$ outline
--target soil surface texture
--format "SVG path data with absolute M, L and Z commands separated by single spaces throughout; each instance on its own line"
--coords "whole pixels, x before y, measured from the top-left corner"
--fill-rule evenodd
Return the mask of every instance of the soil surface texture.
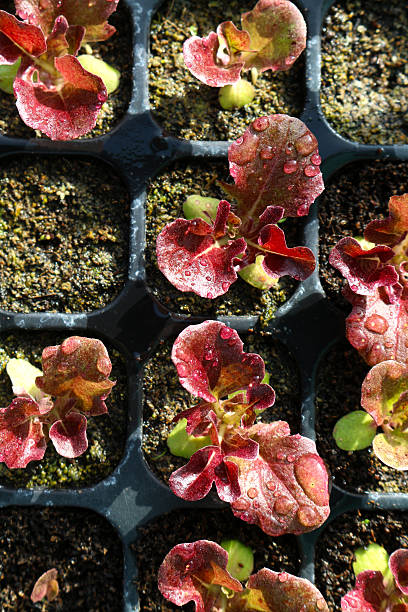
M 406 3 L 399 0 L 390 0 L 385 3 L 381 0 L 339 0 L 333 3 L 323 24 L 322 39 L 322 78 L 321 101 L 324 113 L 332 127 L 341 135 L 350 140 L 370 144 L 402 144 L 408 142 L 408 29 L 408 14 Z
M 270 70 L 260 74 L 255 86 L 256 94 L 251 104 L 240 109 L 227 111 L 222 109 L 218 101 L 219 88 L 210 87 L 202 83 L 192 75 L 184 65 L 182 50 L 184 41 L 193 35 L 205 37 L 222 22 L 231 20 L 237 27 L 241 27 L 241 14 L 253 9 L 256 0 L 232 0 L 226 3 L 219 0 L 166 0 L 155 15 L 152 22 L 150 44 L 149 76 L 150 102 L 152 113 L 167 135 L 194 140 L 232 140 L 241 135 L 249 124 L 257 117 L 277 113 L 283 113 L 299 117 L 304 107 L 304 54 L 301 55 L 290 70 L 276 73 Z M 244 79 L 250 80 L 250 72 L 242 74 Z
M 381 511 L 359 511 L 346 514 L 335 520 L 326 527 L 317 543 L 316 556 L 316 570 L 315 579 L 317 587 L 325 598 L 331 612 L 338 612 L 340 608 L 340 599 L 355 586 L 355 578 L 351 563 L 355 560 L 354 554 L 355 550 L 361 547 L 365 547 L 372 541 L 384 547 L 390 555 L 395 549 L 408 547 L 408 517 L 407 513 Z
M 0 266 L 2 270 L 2 280 L 0 288 L 0 308 L 16 312 L 44 311 L 85 312 L 106 306 L 118 295 L 127 278 L 128 249 L 129 197 L 126 188 L 111 168 L 95 160 L 76 158 L 21 156 L 0 161 Z
M 216 181 L 226 179 L 228 175 L 228 160 L 223 161 L 176 163 L 152 180 L 148 191 L 146 207 L 146 274 L 148 288 L 154 298 L 168 311 L 177 313 L 213 317 L 227 315 L 255 315 L 260 317 L 261 323 L 267 323 L 276 311 L 293 293 L 298 283 L 288 276 L 282 277 L 279 282 L 268 291 L 262 291 L 251 286 L 240 278 L 232 284 L 226 294 L 214 299 L 202 298 L 191 292 L 180 292 L 169 282 L 158 268 L 156 253 L 156 238 L 165 226 L 178 218 L 183 218 L 183 204 L 188 196 L 195 194 L 203 196 L 225 199 L 225 195 Z M 287 219 L 280 227 L 285 231 L 288 247 L 298 246 L 302 243 L 301 232 L 303 221 L 296 219 Z
M 184 511 L 179 510 L 155 519 L 139 529 L 138 539 L 133 546 L 139 571 L 139 575 L 136 581 L 138 586 L 140 599 L 140 610 L 144 612 L 172 612 L 181 609 L 163 598 L 158 590 L 157 583 L 158 570 L 165 556 L 176 544 L 203 539 L 211 540 L 219 544 L 225 539 L 237 539 L 254 550 L 254 573 L 265 567 L 275 571 L 285 571 L 297 576 L 300 566 L 300 560 L 295 537 L 287 535 L 272 538 L 263 533 L 258 527 L 248 524 L 234 517 L 229 509 L 217 510 L 203 510 L 192 509 Z M 192 612 L 196 608 L 192 602 L 182 607 L 185 612 Z
M 71 612 L 75 611 L 98 612 L 120 612 L 123 608 L 122 598 L 123 558 L 121 542 L 114 528 L 104 519 L 95 513 L 83 510 L 64 509 L 7 507 L 0 509 L 0 605 L 1 611 L 26 612 L 32 610 L 47 612 Z M 33 604 L 29 598 L 36 580 L 50 568 L 56 568 L 58 573 L 59 595 L 53 603 L 44 602 Z
M 0 485 L 11 487 L 79 488 L 97 483 L 111 473 L 122 458 L 126 439 L 127 417 L 127 380 L 125 360 L 121 354 L 104 340 L 112 363 L 112 372 L 110 376 L 116 383 L 106 401 L 108 414 L 88 418 L 87 426 L 88 448 L 84 454 L 74 460 L 63 457 L 56 452 L 51 441 L 48 442 L 43 460 L 30 462 L 25 469 L 8 469 L 4 463 L 0 463 Z M 69 334 L 62 335 L 50 332 L 37 331 L 35 332 L 22 332 L 4 333 L 0 335 L 0 406 L 5 407 L 9 405 L 14 397 L 10 380 L 6 371 L 6 364 L 12 358 L 24 358 L 41 370 L 41 354 L 45 347 L 60 344 Z
M 170 357 L 173 341 L 168 341 L 158 346 L 151 358 L 147 362 L 144 368 L 143 390 L 144 394 L 143 423 L 143 434 L 142 447 L 149 466 L 155 475 L 167 483 L 172 472 L 188 462 L 185 458 L 173 456 L 169 451 L 167 445 L 167 437 L 174 426 L 173 419 L 180 412 L 195 405 L 197 401 L 190 393 L 181 386 L 176 369 Z M 265 369 L 270 375 L 269 384 L 274 388 L 276 395 L 275 404 L 263 412 L 258 419 L 262 422 L 271 422 L 277 420 L 284 420 L 288 422 L 292 433 L 298 433 L 300 429 L 300 381 L 294 358 L 282 343 L 265 334 L 249 334 L 241 337 L 244 343 L 244 352 L 260 354 L 265 363 Z
M 122 118 L 126 112 L 131 98 L 132 76 L 132 31 L 130 14 L 123 0 L 119 3 L 117 11 L 109 18 L 109 23 L 117 29 L 116 33 L 106 41 L 92 44 L 92 55 L 104 61 L 121 72 L 120 84 L 117 90 L 108 96 L 108 100 L 104 103 L 98 116 L 95 128 L 87 134 L 80 138 L 92 138 L 109 132 Z M 25 125 L 18 113 L 14 96 L 0 91 L 0 133 L 9 137 L 28 138 L 48 138 L 43 134 Z M 13 15 L 15 14 L 14 4 L 13 0 L 2 0 L 1 8 Z M 85 50 L 81 49 L 79 55 L 84 54 Z

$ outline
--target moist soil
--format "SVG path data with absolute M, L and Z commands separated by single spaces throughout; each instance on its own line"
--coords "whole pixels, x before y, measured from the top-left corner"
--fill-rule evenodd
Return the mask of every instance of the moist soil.
M 348 342 L 344 341 L 333 346 L 323 357 L 318 370 L 316 382 L 316 443 L 318 451 L 327 464 L 334 482 L 338 486 L 350 492 L 363 493 L 368 491 L 408 493 L 408 484 L 406 472 L 396 470 L 382 463 L 374 454 L 371 446 L 367 449 L 350 452 L 342 450 L 337 447 L 332 434 L 334 426 L 339 419 L 353 410 L 361 410 L 360 402 L 361 398 L 361 385 L 370 368 Z
M 225 539 L 237 539 L 254 550 L 254 573 L 265 567 L 275 571 L 285 571 L 297 576 L 300 566 L 300 559 L 295 537 L 287 535 L 272 538 L 264 534 L 259 528 L 234 517 L 229 509 L 217 510 L 203 510 L 191 509 L 187 511 L 178 510 L 153 520 L 138 530 L 138 538 L 133 547 L 135 553 L 139 574 L 136 581 L 138 586 L 140 599 L 140 610 L 144 612 L 172 612 L 181 609 L 163 598 L 158 590 L 157 581 L 158 570 L 165 556 L 177 544 L 204 539 L 214 541 L 219 544 Z M 193 612 L 195 607 L 192 602 L 182 607 L 185 612 Z
M 83 510 L 40 508 L 9 507 L 0 509 L 0 606 L 2 611 L 25 612 L 31 610 L 72 612 L 76 610 L 91 612 L 121 612 L 123 605 L 122 601 L 123 557 L 121 542 L 114 528 L 104 519 L 95 513 Z M 58 570 L 59 596 L 54 602 L 33 604 L 29 598 L 36 580 L 51 567 Z
M 177 313 L 209 317 L 232 315 L 250 315 L 259 316 L 261 323 L 266 324 L 273 316 L 275 312 L 293 293 L 297 285 L 296 281 L 287 276 L 280 279 L 279 283 L 266 292 L 253 287 L 238 277 L 225 294 L 215 299 L 202 298 L 191 292 L 182 292 L 176 289 L 164 276 L 157 266 L 156 247 L 156 238 L 165 225 L 183 216 L 183 204 L 188 196 L 195 194 L 222 199 L 226 197 L 216 182 L 227 177 L 228 165 L 226 161 L 203 162 L 177 163 L 152 180 L 148 191 L 146 207 L 146 271 L 148 290 L 164 309 Z M 300 220 L 288 219 L 280 227 L 285 231 L 287 243 L 291 247 L 301 243 L 301 229 L 304 223 Z
M 274 73 L 270 70 L 263 73 L 259 76 L 255 86 L 256 92 L 253 102 L 246 107 L 232 111 L 223 110 L 218 101 L 219 88 L 210 87 L 202 83 L 192 75 L 184 65 L 182 50 L 184 41 L 193 35 L 205 37 L 222 22 L 231 20 L 239 28 L 241 13 L 252 10 L 255 4 L 254 0 L 232 0 L 226 3 L 219 0 L 167 0 L 161 7 L 152 20 L 150 43 L 149 77 L 150 104 L 153 115 L 162 127 L 166 135 L 172 135 L 180 138 L 200 140 L 232 140 L 238 137 L 256 117 L 277 113 L 283 113 L 299 117 L 304 107 L 304 54 L 300 57 L 289 71 Z M 243 73 L 243 78 L 250 80 L 250 73 Z
M 344 167 L 332 176 L 323 194 L 319 200 L 319 221 L 320 225 L 319 234 L 320 279 L 324 290 L 331 301 L 344 311 L 348 313 L 351 309 L 350 304 L 341 296 L 341 290 L 345 283 L 344 279 L 338 271 L 329 264 L 329 256 L 330 252 L 340 239 L 347 236 L 354 237 L 363 236 L 365 227 L 372 219 L 388 217 L 388 202 L 390 197 L 394 195 L 401 195 L 408 192 L 408 164 L 404 162 L 378 161 L 352 163 Z
M 95 484 L 110 474 L 122 458 L 126 439 L 127 423 L 127 380 L 125 360 L 121 354 L 108 343 L 104 341 L 112 362 L 112 371 L 110 379 L 117 381 L 106 401 L 108 414 L 89 418 L 87 427 L 88 449 L 84 454 L 75 459 L 69 459 L 61 456 L 55 451 L 52 442 L 48 442 L 47 449 L 41 461 L 30 462 L 25 469 L 8 469 L 4 463 L 0 463 L 0 485 L 15 488 L 19 487 L 30 488 L 35 487 L 58 488 L 80 488 Z M 6 364 L 12 358 L 24 358 L 41 370 L 41 354 L 45 347 L 60 344 L 69 334 L 64 335 L 39 331 L 37 332 L 16 332 L 0 335 L 0 406 L 8 406 L 13 398 L 11 383 L 6 371 Z
M 186 463 L 186 459 L 174 456 L 169 451 L 167 445 L 167 437 L 174 426 L 173 419 L 180 412 L 195 405 L 197 401 L 190 393 L 181 386 L 176 369 L 171 360 L 171 351 L 174 340 L 169 340 L 159 345 L 154 353 L 144 366 L 143 391 L 144 392 L 142 449 L 149 467 L 158 478 L 167 483 L 172 472 Z M 300 382 L 295 360 L 283 344 L 268 334 L 257 333 L 243 336 L 244 351 L 258 354 L 264 359 L 266 372 L 270 374 L 269 384 L 273 387 L 276 393 L 276 403 L 261 414 L 259 420 L 265 423 L 283 419 L 289 423 L 292 433 L 297 433 L 300 429 Z
M 129 197 L 125 186 L 109 166 L 97 161 L 78 158 L 20 156 L 0 161 L 0 267 L 3 271 L 0 289 L 0 308 L 16 312 L 44 311 L 85 312 L 106 306 L 118 295 L 127 278 L 128 254 Z
M 131 98 L 132 78 L 132 30 L 130 14 L 123 0 L 119 3 L 117 11 L 109 18 L 109 23 L 118 29 L 116 33 L 106 41 L 98 43 L 92 45 L 92 55 L 104 61 L 121 72 L 120 84 L 117 90 L 108 96 L 108 101 L 104 103 L 98 116 L 95 128 L 81 138 L 92 138 L 107 133 L 122 119 L 126 112 Z M 26 126 L 20 117 L 16 107 L 14 96 L 0 91 L 0 134 L 10 137 L 29 138 L 47 138 L 45 135 Z M 3 0 L 1 8 L 14 15 L 15 11 L 13 0 Z M 79 54 L 86 53 L 82 49 Z
M 375 542 L 384 547 L 389 554 L 399 548 L 408 548 L 408 513 L 380 511 L 375 511 L 359 511 L 346 514 L 335 520 L 326 527 L 317 543 L 316 554 L 316 569 L 315 578 L 317 587 L 325 598 L 331 612 L 336 612 L 341 609 L 340 604 L 341 597 L 355 587 L 355 578 L 351 563 L 355 560 L 354 554 L 355 550 L 361 547 L 365 547 L 371 542 Z
M 385 3 L 381 0 L 339 0 L 333 3 L 323 24 L 322 37 L 322 73 L 321 100 L 323 111 L 332 127 L 345 138 L 367 144 L 408 143 L 408 44 L 408 14 L 405 3 L 400 0 L 390 0 Z

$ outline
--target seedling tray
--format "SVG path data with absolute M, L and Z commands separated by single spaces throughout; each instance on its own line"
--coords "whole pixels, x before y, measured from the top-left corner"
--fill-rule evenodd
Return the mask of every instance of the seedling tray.
M 79 507 L 96 511 L 107 519 L 117 530 L 122 541 L 125 566 L 123 592 L 123 609 L 128 612 L 140 609 L 135 580 L 138 561 L 131 549 L 138 527 L 149 520 L 173 509 L 190 508 L 191 504 L 176 497 L 149 471 L 141 449 L 142 425 L 142 365 L 159 341 L 180 332 L 186 325 L 202 321 L 201 317 L 186 317 L 160 309 L 147 291 L 143 256 L 145 217 L 144 207 L 147 181 L 177 159 L 199 159 L 204 164 L 218 157 L 227 160 L 228 142 L 194 142 L 165 137 L 149 111 L 147 60 L 150 20 L 160 3 L 149 0 L 121 0 L 129 7 L 133 22 L 133 93 L 127 114 L 116 128 L 104 136 L 88 140 L 53 142 L 43 139 L 22 140 L 0 136 L 0 155 L 1 159 L 20 154 L 82 156 L 99 159 L 111 165 L 124 180 L 131 198 L 130 228 L 130 254 L 127 281 L 119 296 L 105 308 L 88 313 L 41 313 L 19 314 L 0 311 L 0 332 L 19 330 L 54 330 L 68 334 L 84 334 L 107 339 L 122 352 L 127 362 L 129 397 L 127 443 L 122 461 L 110 476 L 94 486 L 78 490 L 29 490 L 0 488 L 0 506 L 26 506 L 30 505 Z M 277 312 L 269 327 L 294 355 L 301 375 L 302 400 L 301 407 L 302 434 L 315 438 L 315 379 L 320 357 L 331 344 L 344 336 L 344 315 L 326 300 L 316 272 L 299 286 L 293 296 Z M 318 139 L 324 177 L 327 181 L 335 171 L 351 162 L 373 159 L 408 160 L 408 145 L 392 146 L 363 145 L 345 140 L 332 130 L 325 120 L 320 107 L 320 34 L 324 17 L 333 2 L 329 0 L 298 0 L 297 4 L 304 14 L 308 27 L 305 81 L 306 103 L 301 117 Z M 374 508 L 408 510 L 408 494 L 382 494 L 373 492 L 362 495 L 348 493 L 333 483 L 330 521 L 345 512 Z M 301 575 L 313 581 L 315 544 L 323 528 L 298 538 L 302 559 Z M 318 255 L 319 230 L 317 212 L 318 202 L 307 219 L 303 242 Z M 256 317 L 232 317 L 224 317 L 223 321 L 240 332 L 245 344 L 245 332 L 257 325 Z M 221 507 L 222 503 L 205 501 L 192 504 L 196 508 Z M 324 228 L 320 228 L 320 236 L 324 236 Z

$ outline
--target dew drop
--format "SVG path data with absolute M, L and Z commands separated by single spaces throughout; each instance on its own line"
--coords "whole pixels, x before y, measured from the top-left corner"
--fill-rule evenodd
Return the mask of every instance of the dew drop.
M 282 515 L 286 515 L 290 512 L 293 507 L 295 502 L 289 498 L 284 496 L 280 497 L 276 501 L 274 505 L 274 509 L 278 514 Z
M 316 137 L 309 131 L 305 133 L 305 134 L 295 141 L 295 145 L 297 150 L 299 154 L 306 156 L 313 152 L 316 148 L 318 143 Z
M 210 347 L 207 347 L 204 351 L 204 359 L 207 360 L 211 360 L 214 356 L 214 349 Z
M 285 174 L 291 174 L 297 171 L 297 161 L 295 160 L 290 160 L 284 163 L 283 169 Z
M 207 298 L 210 299 L 214 298 L 213 297 L 213 294 L 210 292 L 207 293 Z
M 191 271 L 187 270 L 185 272 L 185 276 L 191 276 Z
M 250 506 L 250 502 L 247 500 L 243 498 L 239 498 L 233 505 L 234 509 L 239 511 L 243 511 L 248 510 L 248 509 Z
M 296 57 L 294 56 L 289 56 L 285 58 L 285 63 L 288 67 L 289 66 L 295 61 Z
M 208 276 L 205 277 L 208 282 L 211 281 L 211 276 L 206 275 Z
M 317 175 L 320 171 L 319 167 L 311 164 L 312 165 L 307 165 L 304 169 L 304 174 L 308 177 L 313 177 Z
M 316 606 L 317 610 L 324 610 L 326 606 L 326 603 L 324 599 L 322 598 L 318 600 L 317 599 Z
M 286 457 L 285 456 L 284 452 L 280 451 L 278 451 L 276 455 L 276 458 L 281 461 L 282 460 Z
M 293 155 L 295 152 L 295 148 L 293 144 L 292 143 L 288 143 L 285 149 L 285 153 L 288 155 Z
M 250 499 L 254 499 L 257 495 L 258 493 L 256 489 L 254 488 L 250 488 L 249 490 L 248 488 L 247 494 Z
M 308 497 L 316 504 L 322 506 L 328 504 L 329 499 L 328 488 L 328 474 L 323 461 L 318 455 L 310 453 L 300 457 L 295 464 L 294 471 L 296 479 Z
M 273 148 L 269 146 L 262 148 L 260 152 L 260 157 L 265 160 L 269 160 L 274 158 L 275 154 L 275 152 Z
M 350 330 L 349 337 L 350 343 L 351 341 L 352 346 L 358 350 L 362 350 L 366 347 L 368 343 L 368 339 L 364 332 L 357 328 L 356 329 Z
M 286 582 L 288 578 L 288 574 L 285 572 L 281 572 L 278 574 L 278 578 L 279 582 Z
M 215 357 L 211 365 L 215 368 L 216 367 L 219 365 L 219 359 L 216 357 Z
M 296 455 L 289 455 L 287 456 L 287 460 L 289 463 L 293 463 L 294 462 L 296 457 L 294 456 Z
M 368 365 L 374 365 L 384 360 L 386 356 L 384 348 L 378 343 L 375 343 L 372 347 L 366 360 L 367 360 Z
M 255 130 L 260 132 L 266 130 L 269 126 L 269 119 L 267 116 L 263 116 L 258 118 L 253 121 L 252 126 Z
M 235 142 L 237 145 L 241 145 L 243 142 L 243 138 L 242 136 L 238 138 L 237 138 Z
M 266 484 L 267 489 L 271 491 L 274 491 L 276 488 L 276 483 L 273 481 L 268 481 Z
M 229 287 L 229 283 L 227 282 L 223 282 L 222 285 L 222 289 L 223 291 L 227 291 Z
M 321 158 L 319 154 L 316 153 L 311 156 L 311 161 L 313 165 L 319 166 L 321 163 Z
M 204 267 L 206 267 L 208 264 L 208 262 L 204 259 L 199 259 L 199 264 Z
M 309 206 L 306 204 L 302 204 L 304 205 L 300 205 L 297 210 L 297 214 L 299 217 L 307 215 L 309 211 Z
M 303 505 L 298 509 L 297 513 L 297 517 L 300 523 L 306 527 L 311 527 L 315 525 L 319 522 L 319 516 L 313 508 L 309 506 Z
M 224 326 L 226 327 L 222 327 L 220 331 L 220 337 L 225 340 L 231 338 L 232 334 L 233 336 L 233 331 L 231 328 Z
M 380 334 L 385 333 L 389 327 L 388 323 L 385 318 L 380 315 L 374 314 L 369 316 L 365 322 L 364 325 L 367 330 Z

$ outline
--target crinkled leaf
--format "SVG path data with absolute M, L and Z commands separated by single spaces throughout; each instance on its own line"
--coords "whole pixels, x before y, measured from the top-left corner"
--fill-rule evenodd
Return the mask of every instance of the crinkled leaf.
M 20 78 L 16 78 L 14 85 L 14 92 L 17 99 L 16 104 L 21 117 L 28 126 L 42 131 L 53 140 L 63 140 L 72 139 L 85 134 L 95 126 L 97 116 L 102 105 L 107 99 L 106 87 L 100 78 L 84 70 L 76 58 L 70 55 L 66 55 L 55 59 L 55 66 L 65 80 L 61 91 L 54 87 L 48 88 L 41 82 L 37 83 Z
M 190 501 L 201 499 L 209 493 L 213 483 L 215 483 L 219 497 L 224 501 L 229 502 L 236 500 L 240 493 L 240 488 L 238 482 L 238 468 L 236 464 L 226 460 L 223 451 L 217 446 L 208 446 L 197 451 L 186 465 L 173 472 L 169 480 L 170 487 L 177 496 Z
M 58 596 L 59 588 L 57 580 L 58 573 L 56 568 L 52 568 L 40 576 L 36 582 L 34 586 L 30 597 L 32 602 L 36 603 L 40 601 L 45 598 L 50 602 L 54 600 Z
M 59 454 L 68 458 L 75 458 L 81 455 L 87 450 L 88 444 L 86 432 L 87 420 L 85 416 L 77 412 L 71 412 L 61 420 L 55 421 L 50 428 L 49 432 L 49 436 Z
M 329 261 L 331 265 L 338 269 L 347 280 L 352 291 L 360 295 L 371 295 L 375 288 L 383 286 L 391 286 L 398 282 L 398 275 L 394 265 L 384 265 L 384 263 L 392 258 L 394 254 L 392 249 L 386 246 L 381 245 L 367 250 L 362 249 L 358 241 L 352 238 L 347 237 L 340 240 L 330 253 Z
M 163 596 L 174 604 L 181 606 L 192 600 L 195 604 L 196 612 L 210 612 L 215 609 L 222 589 L 213 588 L 217 585 L 225 587 L 236 592 L 242 591 L 242 586 L 239 581 L 231 577 L 226 569 L 228 558 L 226 551 L 220 545 L 204 540 L 200 540 L 195 542 L 180 544 L 176 546 L 168 553 L 159 569 L 158 578 L 158 587 Z M 205 586 L 209 584 L 212 588 Z
M 213 438 L 215 434 L 214 444 L 218 442 L 218 437 L 216 432 L 218 424 L 218 420 L 216 415 L 213 410 L 214 407 L 212 403 L 204 402 L 200 402 L 200 403 L 179 413 L 174 419 L 174 422 L 184 419 L 187 421 L 186 431 L 188 435 L 199 436 L 206 434 L 211 435 Z
M 76 399 L 76 408 L 92 416 L 106 413 L 107 409 L 104 401 L 109 394 L 115 383 L 108 379 L 111 369 L 111 363 L 106 348 L 100 340 L 75 336 L 71 336 L 58 346 L 47 347 L 42 353 L 43 376 L 36 379 L 37 386 L 50 395 Z
M 21 22 L 12 15 L 0 9 L 0 64 L 14 64 L 18 58 L 25 54 L 37 57 L 46 51 L 46 43 L 44 35 L 40 29 L 32 25 Z
M 259 0 L 253 10 L 242 15 L 242 27 L 249 33 L 252 53 L 245 54 L 245 70 L 254 67 L 260 72 L 270 69 L 274 71 L 288 70 L 306 47 L 306 24 L 302 14 L 292 2 L 284 0 Z
M 304 123 L 298 119 L 284 115 L 272 115 L 257 118 L 245 132 L 229 148 L 228 154 L 231 174 L 235 181 L 234 185 L 221 183 L 224 190 L 238 201 L 238 216 L 257 224 L 259 216 L 268 205 L 283 207 L 283 216 L 303 216 L 307 214 L 311 205 L 324 188 L 322 177 L 319 167 L 320 161 L 317 146 L 317 140 Z
M 382 572 L 368 570 L 361 573 L 357 576 L 355 588 L 344 596 L 341 600 L 341 608 L 342 612 L 379 612 L 385 608 L 380 607 L 388 598 L 384 588 Z
M 199 218 L 189 221 L 182 219 L 178 219 L 164 228 L 157 238 L 156 250 L 159 269 L 174 286 L 181 291 L 192 291 L 202 297 L 214 298 L 225 293 L 237 277 L 234 266 L 236 257 L 245 252 L 246 246 L 243 238 L 231 241 L 226 238 L 226 227 L 230 212 L 229 202 L 221 201 L 218 208 L 216 220 L 213 226 Z M 219 243 L 218 238 L 225 238 L 225 242 Z
M 284 612 L 328 612 L 329 609 L 320 591 L 309 581 L 284 572 L 279 573 L 266 568 L 263 568 L 255 574 L 250 577 L 247 586 L 249 592 L 247 600 L 247 610 L 264 610 L 268 612 L 273 612 L 277 611 Z
M 219 49 L 219 37 L 217 33 L 211 32 L 207 37 L 201 38 L 194 36 L 185 41 L 183 48 L 184 63 L 188 69 L 194 76 L 207 85 L 214 87 L 220 87 L 236 83 L 239 80 L 241 71 L 244 65 L 243 60 L 225 66 L 220 60 L 217 64 L 217 53 Z
M 217 33 L 219 40 L 219 47 L 216 59 L 224 65 L 227 65 L 233 63 L 241 58 L 242 53 L 250 50 L 250 38 L 247 32 L 239 30 L 231 21 L 227 21 L 220 24 L 217 29 Z
M 178 337 L 174 344 L 172 352 L 172 359 L 177 369 L 181 384 L 191 393 L 209 402 L 213 402 L 235 391 L 248 388 L 251 383 L 258 383 L 263 379 L 265 371 L 263 359 L 258 355 L 243 352 L 243 344 L 236 331 L 217 321 L 206 321 L 201 324 L 187 327 Z
M 361 402 L 362 406 L 375 420 L 378 426 L 385 425 L 394 429 L 398 429 L 405 430 L 408 426 L 408 365 L 391 360 L 387 360 L 376 365 L 369 371 L 362 384 Z
M 297 280 L 305 280 L 314 270 L 316 264 L 313 252 L 307 247 L 299 247 L 291 248 L 287 247 L 284 233 L 280 228 L 275 225 L 268 225 L 261 230 L 258 240 L 258 243 L 261 248 L 261 252 L 265 256 L 262 264 L 268 276 L 280 278 L 281 276 L 288 275 Z
M 367 240 L 376 244 L 381 244 L 388 245 L 392 247 L 400 242 L 404 235 L 408 230 L 408 193 L 401 196 L 392 196 L 389 201 L 389 216 L 385 219 L 371 221 L 366 227 L 364 235 Z
M 398 549 L 391 554 L 389 562 L 390 569 L 395 579 L 396 585 L 404 595 L 408 595 L 408 549 Z
M 371 366 L 386 360 L 393 360 L 408 364 L 408 321 L 407 308 L 408 302 L 395 292 L 391 302 L 383 287 L 376 290 L 371 295 L 363 296 L 355 294 L 347 288 L 342 292 L 353 306 L 352 313 L 346 318 L 346 335 L 350 343 L 357 349 L 364 360 Z
M 25 468 L 30 461 L 41 460 L 44 455 L 46 448 L 46 443 L 43 432 L 43 424 L 37 419 L 40 415 L 39 405 L 33 399 L 26 397 L 16 397 L 8 407 L 0 409 L 0 461 L 5 462 L 8 468 Z
M 398 431 L 389 432 L 378 434 L 373 441 L 373 450 L 376 456 L 385 464 L 395 469 L 404 471 L 408 470 L 408 434 Z
M 258 424 L 248 430 L 248 434 L 259 443 L 259 458 L 251 462 L 236 460 L 240 468 L 239 481 L 242 493 L 239 499 L 232 503 L 232 508 L 235 515 L 248 522 L 258 524 L 264 532 L 270 535 L 280 535 L 288 532 L 298 534 L 315 529 L 325 521 L 329 514 L 329 477 L 323 461 L 317 454 L 314 442 L 299 435 L 290 436 L 290 430 L 288 424 L 282 421 L 269 424 Z

